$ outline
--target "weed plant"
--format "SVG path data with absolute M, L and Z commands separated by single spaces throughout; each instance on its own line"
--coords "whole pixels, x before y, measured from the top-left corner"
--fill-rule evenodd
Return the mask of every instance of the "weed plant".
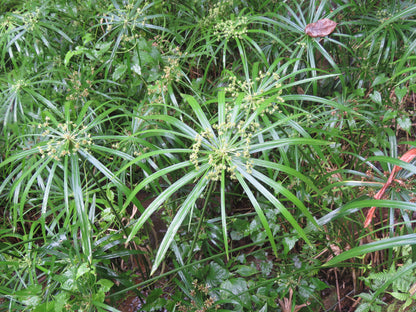
M 122 311 L 129 295 L 138 299 L 137 311 L 330 311 L 355 308 L 359 311 L 380 311 L 389 304 L 401 312 L 413 308 L 415 297 L 415 284 L 413 275 L 416 258 L 414 226 L 415 192 L 413 157 L 399 158 L 414 148 L 416 5 L 406 1 L 314 1 L 200 0 L 196 1 L 70 0 L 24 1 L 0 0 L 0 310 L 21 311 Z M 305 33 L 305 27 L 326 17 L 338 23 L 333 34 L 313 38 Z M 364 229 L 365 215 L 369 207 L 377 207 L 371 226 Z M 391 183 L 382 198 L 373 197 L 387 183 Z

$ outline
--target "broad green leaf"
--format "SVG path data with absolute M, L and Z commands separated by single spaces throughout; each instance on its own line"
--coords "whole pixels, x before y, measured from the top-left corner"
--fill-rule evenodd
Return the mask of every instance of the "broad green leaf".
M 410 118 L 408 117 L 400 117 L 397 119 L 398 125 L 398 126 L 410 134 L 411 134 L 412 124 L 412 122 Z
M 209 268 L 207 276 L 205 282 L 206 283 L 211 287 L 216 287 L 225 280 L 229 278 L 229 277 L 233 275 L 223 266 L 215 262 L 211 262 L 209 265 Z
M 101 279 L 99 280 L 98 280 L 96 284 L 100 285 L 102 287 L 100 287 L 104 292 L 108 292 L 114 284 L 113 282 L 107 279 Z
M 398 113 L 396 110 L 389 109 L 386 111 L 385 112 L 383 116 L 383 122 L 393 119 L 397 117 Z
M 121 77 L 122 78 L 125 73 L 127 69 L 127 65 L 123 64 L 118 64 L 115 68 L 114 72 L 113 73 L 112 77 L 114 81 L 118 81 Z
M 254 275 L 259 273 L 259 272 L 256 268 L 252 266 L 243 265 L 240 265 L 236 266 L 236 271 L 234 272 L 241 276 L 246 277 Z
M 249 306 L 250 302 L 250 296 L 248 292 L 248 286 L 246 281 L 242 278 L 232 278 L 222 283 L 219 288 L 221 289 L 222 296 L 225 298 L 238 298 L 238 302 L 239 300 L 243 306 L 245 306 L 243 305 Z
M 406 87 L 396 87 L 394 91 L 395 91 L 395 96 L 396 94 L 399 103 L 401 103 L 405 95 L 407 94 L 408 90 Z
M 373 93 L 369 95 L 372 100 L 376 103 L 380 105 L 382 104 L 382 97 L 380 92 L 376 91 L 373 92 Z
M 371 87 L 377 86 L 378 85 L 383 84 L 388 81 L 390 80 L 390 78 L 385 76 L 385 74 L 383 73 L 379 75 L 374 79 L 374 81 L 372 83 Z
M 80 55 L 85 53 L 89 51 L 87 48 L 80 46 L 78 46 L 74 49 L 76 50 L 71 50 L 66 53 L 64 60 L 64 64 L 66 67 L 69 63 L 72 57 L 76 55 Z
M 77 270 L 76 279 L 78 279 L 85 274 L 91 271 L 90 264 L 86 262 L 84 262 L 79 266 Z

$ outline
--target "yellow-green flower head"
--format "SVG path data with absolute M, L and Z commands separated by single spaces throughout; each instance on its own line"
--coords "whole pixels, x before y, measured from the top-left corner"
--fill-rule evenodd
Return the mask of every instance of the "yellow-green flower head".
M 77 153 L 82 148 L 87 149 L 92 143 L 91 134 L 87 133 L 87 127 L 83 125 L 77 125 L 73 122 L 59 123 L 54 129 L 49 123 L 50 118 L 46 117 L 45 122 L 38 125 L 38 128 L 44 129 L 41 136 L 47 138 L 46 146 L 38 146 L 38 150 L 42 157 L 43 158 L 47 156 L 59 161 L 63 157 Z

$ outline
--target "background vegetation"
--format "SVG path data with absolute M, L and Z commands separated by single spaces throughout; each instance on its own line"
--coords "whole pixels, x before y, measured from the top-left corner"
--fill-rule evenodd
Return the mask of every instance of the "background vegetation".
M 414 151 L 416 38 L 416 6 L 410 1 L 322 1 L 224 0 L 150 1 L 0 0 L 0 277 L 0 310 L 20 311 L 415 311 L 416 285 L 416 240 L 413 217 L 416 211 Z M 321 37 L 311 37 L 305 33 L 305 26 L 327 17 L 337 23 L 334 33 Z M 369 207 L 376 211 L 369 228 L 363 226 Z

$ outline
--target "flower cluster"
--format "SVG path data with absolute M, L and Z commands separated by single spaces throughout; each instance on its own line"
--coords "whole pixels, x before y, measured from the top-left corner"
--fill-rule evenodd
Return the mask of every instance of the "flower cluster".
M 191 307 L 188 307 L 179 302 L 177 303 L 178 311 L 183 312 L 189 312 L 191 311 L 198 312 L 217 311 L 220 307 L 220 305 L 214 305 L 217 299 L 212 296 L 209 296 L 209 285 L 202 284 L 198 284 L 198 280 L 194 280 L 192 284 L 194 288 L 190 292 L 190 296 L 194 298 L 200 294 L 200 295 L 208 298 L 203 302 L 202 307 L 196 302 L 196 300 L 191 298 Z
M 217 23 L 218 19 L 221 19 L 229 14 L 229 8 L 232 6 L 233 2 L 232 0 L 221 0 L 216 2 L 215 2 L 211 8 L 209 8 L 208 12 L 205 16 L 205 17 L 200 20 L 200 25 L 202 29 L 209 29 L 209 25 L 210 26 Z
M 214 26 L 214 36 L 217 36 L 218 40 L 224 39 L 224 38 L 228 40 L 229 39 L 231 38 L 236 39 L 242 39 L 243 35 L 247 34 L 247 27 L 248 21 L 247 17 L 238 17 L 237 19 L 233 20 L 229 20 L 223 21 L 219 23 Z
M 148 19 L 146 15 L 145 16 L 146 11 L 149 6 L 148 2 L 144 2 L 143 7 L 138 7 L 135 12 L 132 11 L 134 4 L 132 3 L 126 6 L 127 12 L 128 10 L 128 15 L 134 15 L 134 17 L 132 20 L 133 30 L 137 24 L 140 28 L 145 26 Z M 124 27 L 130 22 L 130 20 L 126 18 L 124 22 L 125 26 Z
M 197 171 L 198 169 L 199 171 L 199 159 L 198 155 L 202 142 L 203 138 L 211 138 L 214 136 L 213 135 L 208 129 L 199 134 L 197 134 L 195 138 L 195 142 L 192 146 L 193 151 L 190 156 L 190 160 L 194 165 Z
M 272 96 L 274 98 L 265 109 L 264 112 L 268 114 L 272 114 L 279 109 L 278 103 L 284 103 L 284 99 L 280 96 L 282 92 L 282 85 L 279 81 L 280 78 L 278 74 L 269 72 L 263 73 L 260 71 L 254 82 L 252 79 L 241 81 L 233 74 L 229 74 L 224 91 L 232 97 L 237 97 L 240 92 L 245 94 L 243 101 L 247 112 L 253 112 Z M 273 89 L 276 91 L 271 93 L 273 95 L 265 95 L 266 91 L 268 92 Z M 230 103 L 227 108 L 229 110 L 233 109 Z
M 26 86 L 26 83 L 21 79 L 20 79 L 16 81 L 15 82 L 11 87 L 11 88 L 14 92 L 18 92 L 21 88 Z
M 122 143 L 119 142 L 111 144 L 111 148 L 117 150 L 127 153 L 134 156 L 134 157 L 138 157 L 145 153 L 149 151 L 149 147 L 145 147 L 141 145 L 131 144 L 131 143 L 127 141 L 128 142 Z
M 123 34 L 121 37 L 121 45 L 124 47 L 127 43 L 132 42 L 135 44 L 136 44 L 136 40 L 141 36 L 137 33 L 135 33 L 130 36 L 127 34 Z
M 138 7 L 136 10 L 136 14 L 140 16 L 144 14 L 147 9 L 147 8 L 151 6 L 146 0 L 143 4 L 143 7 Z
M 147 2 L 144 3 L 143 7 L 138 7 L 134 12 L 134 2 L 125 4 L 124 9 L 119 9 L 114 13 L 110 14 L 111 16 L 108 20 L 107 17 L 108 15 L 104 14 L 104 18 L 100 20 L 102 30 L 104 31 L 104 25 L 106 25 L 106 31 L 107 33 L 113 30 L 113 25 L 118 25 L 122 24 L 123 29 L 129 29 L 132 33 L 136 27 L 142 28 L 146 26 L 146 23 L 148 19 L 144 14 L 146 10 L 149 6 Z M 123 42 L 126 41 L 128 42 L 132 38 L 134 38 L 134 34 L 131 38 L 125 35 L 125 38 L 123 38 Z
M 214 124 L 212 129 L 216 131 L 218 137 L 214 137 L 214 134 L 208 129 L 196 135 L 195 142 L 192 146 L 192 152 L 190 156 L 190 160 L 198 171 L 199 167 L 200 160 L 199 154 L 208 154 L 208 163 L 210 166 L 210 170 L 205 178 L 215 181 L 219 181 L 224 170 L 232 180 L 236 179 L 235 171 L 236 167 L 232 159 L 241 159 L 245 164 L 247 173 L 252 174 L 253 162 L 250 158 L 250 150 L 251 141 L 254 132 L 258 130 L 260 126 L 257 122 L 253 122 L 248 125 L 242 121 L 235 123 L 230 121 L 230 115 L 227 116 L 228 121 L 220 124 Z M 204 139 L 206 140 L 205 144 L 208 148 L 202 152 L 200 150 Z
M 162 75 L 162 79 L 169 83 L 173 81 L 179 82 L 181 75 L 179 60 L 179 57 L 175 57 L 171 56 L 173 57 L 168 57 L 168 65 L 163 68 L 164 74 Z
M 29 31 L 33 31 L 35 29 L 35 25 L 37 24 L 39 20 L 40 10 L 38 7 L 35 12 L 30 12 L 26 13 L 23 17 L 23 21 L 27 30 Z
M 303 41 L 298 41 L 300 42 L 297 42 L 295 43 L 303 48 L 306 48 L 307 47 L 307 43 Z
M 168 87 L 171 83 L 175 82 L 179 82 L 182 76 L 181 68 L 180 63 L 180 58 L 182 57 L 182 53 L 178 47 L 170 50 L 171 55 L 165 57 L 166 61 L 163 62 L 166 64 L 163 68 L 163 74 L 153 84 L 148 86 L 148 95 L 156 95 L 155 102 L 163 102 L 163 94 L 168 91 Z M 154 47 L 156 45 L 162 52 L 163 45 L 159 45 L 158 41 L 155 41 Z
M 77 153 L 80 148 L 83 147 L 88 148 L 92 143 L 91 135 L 86 132 L 87 127 L 84 125 L 77 125 L 73 122 L 61 123 L 57 125 L 57 129 L 52 128 L 49 124 L 50 119 L 47 116 L 44 123 L 38 124 L 38 128 L 43 129 L 42 136 L 48 139 L 46 145 L 38 145 L 38 150 L 42 157 L 50 157 L 58 161 L 65 156 Z
M 379 10 L 381 11 L 377 11 L 376 15 L 378 20 L 381 22 L 379 23 L 383 23 L 387 21 L 391 18 L 393 17 L 393 15 L 397 12 L 391 12 L 387 10 Z
M 81 73 L 75 71 L 71 74 L 70 74 L 68 79 L 67 80 L 69 95 L 67 95 L 66 100 L 75 100 L 88 97 L 89 93 L 89 89 L 93 88 L 92 87 L 92 83 L 89 79 L 85 81 L 88 86 L 89 87 L 84 87 L 82 86 L 83 84 L 81 80 Z M 94 70 L 92 67 L 91 69 L 92 73 Z
M 13 21 L 9 18 L 11 17 L 0 16 L 0 30 L 1 32 L 6 31 L 13 26 Z

